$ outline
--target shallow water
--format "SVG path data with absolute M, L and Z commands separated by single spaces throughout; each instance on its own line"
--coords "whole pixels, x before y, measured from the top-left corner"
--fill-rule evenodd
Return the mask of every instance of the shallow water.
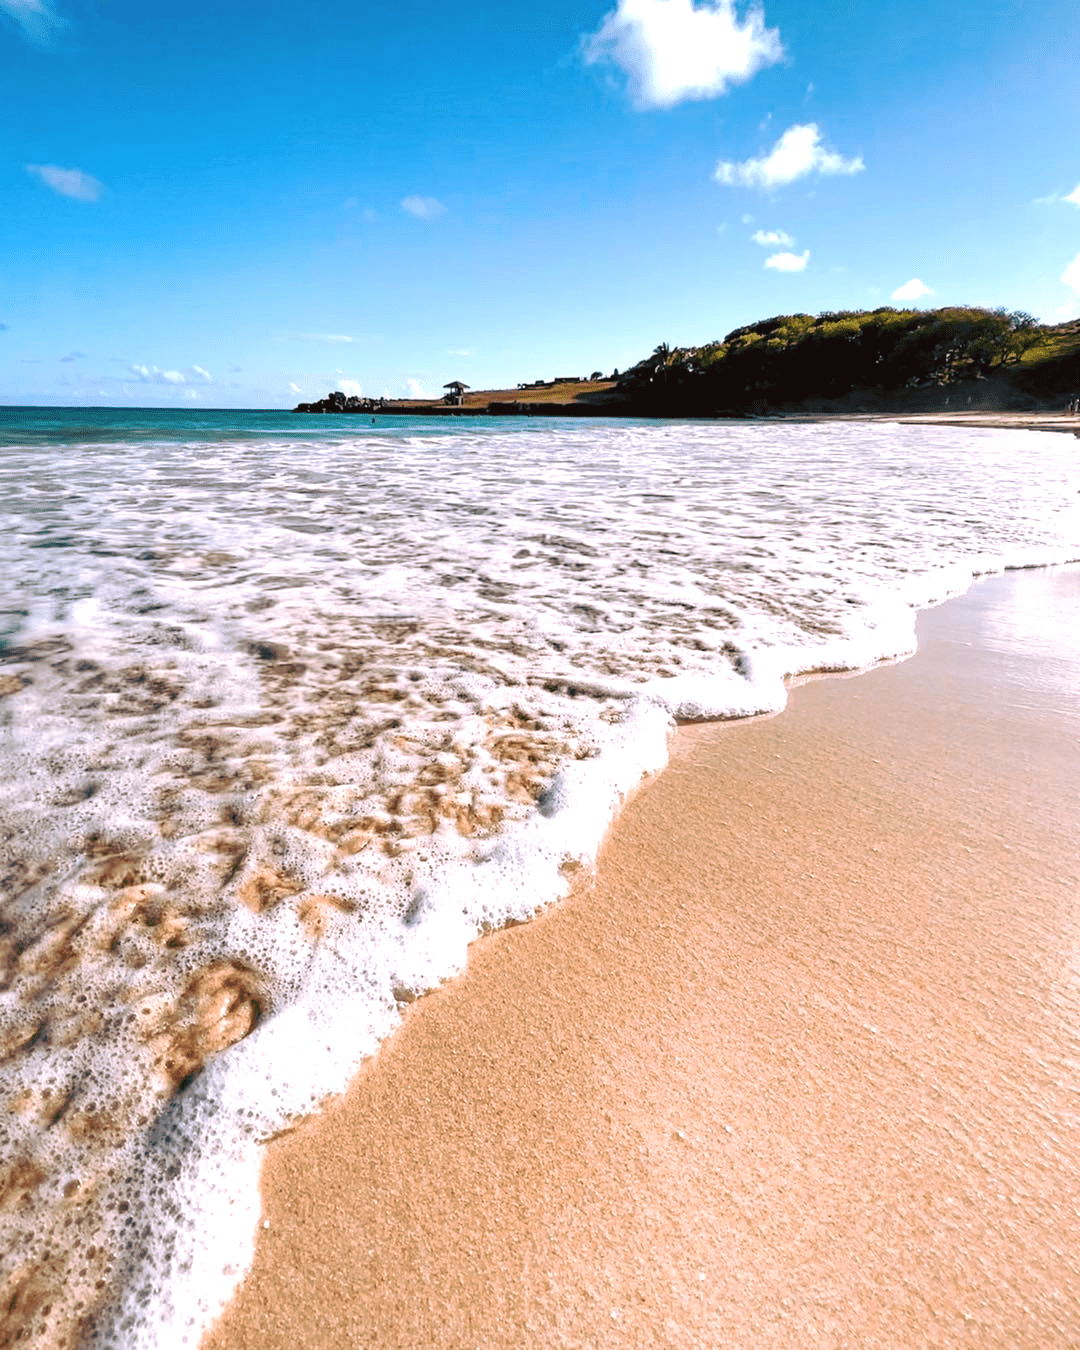
M 1075 441 L 1045 434 L 870 425 L 470 423 L 424 426 L 238 414 L 199 419 L 75 410 L 51 417 L 4 410 L 0 435 L 0 880 L 4 893 L 0 1046 L 4 1055 L 1 1217 L 10 1317 L 54 1344 L 76 1336 L 90 1313 L 100 1344 L 191 1344 L 244 1268 L 257 1211 L 255 1144 L 338 1085 L 395 1023 L 400 1002 L 456 970 L 480 928 L 527 916 L 562 893 L 568 870 L 589 860 L 621 795 L 663 761 L 671 717 L 731 716 L 782 707 L 786 674 L 858 666 L 912 650 L 912 608 L 963 588 L 974 573 L 1080 555 Z

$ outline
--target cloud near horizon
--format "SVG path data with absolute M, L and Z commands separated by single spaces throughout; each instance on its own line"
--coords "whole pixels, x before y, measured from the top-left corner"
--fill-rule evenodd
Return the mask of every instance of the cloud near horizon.
M 349 396 L 362 397 L 363 393 L 361 384 L 357 381 L 349 379 L 342 379 L 338 381 L 338 386 L 339 390 Z
M 1080 252 L 1076 257 L 1067 265 L 1061 277 L 1061 281 L 1072 289 L 1076 294 L 1080 296 Z
M 763 247 L 780 247 L 791 246 L 794 242 L 794 238 L 782 230 L 766 231 L 759 229 L 751 237 L 752 241 Z
M 357 336 L 343 334 L 308 333 L 297 333 L 298 338 L 304 340 L 335 343 L 353 343 L 361 341 Z
M 796 254 L 789 252 L 782 252 L 771 256 L 766 259 L 764 264 L 765 268 L 788 273 L 804 271 L 810 258 L 810 252 L 807 248 L 802 254 Z
M 434 220 L 446 212 L 446 206 L 436 198 L 417 195 L 411 195 L 402 199 L 400 206 L 405 212 L 419 219 L 426 220 Z
M 918 278 L 914 278 L 898 287 L 891 295 L 890 299 L 904 301 L 914 301 L 934 293 L 932 289 L 926 285 Z
M 784 54 L 778 30 L 765 28 L 763 8 L 753 3 L 742 21 L 738 17 L 733 0 L 704 0 L 699 7 L 691 0 L 618 0 L 616 9 L 606 15 L 600 29 L 583 40 L 583 55 L 587 64 L 614 63 L 626 74 L 632 101 L 637 108 L 670 108 L 683 101 L 709 99 L 724 94 L 731 84 L 746 82 L 762 68 L 780 61 Z
M 141 382 L 165 383 L 171 385 L 183 385 L 187 383 L 188 377 L 185 373 L 179 370 L 164 370 L 154 366 L 149 366 L 143 363 L 131 363 L 128 367 L 129 372 Z M 210 372 L 199 366 L 194 365 L 189 369 L 207 383 L 213 382 Z
M 26 164 L 27 172 L 36 177 L 52 190 L 60 195 L 84 202 L 93 202 L 98 200 L 104 191 L 104 185 L 96 178 L 78 169 L 49 165 Z
M 430 396 L 423 390 L 420 380 L 410 377 L 405 381 L 408 397 L 416 399 L 425 399 Z
M 41 0 L 0 0 L 0 14 L 6 14 L 17 24 L 26 39 L 38 45 L 46 45 L 59 30 L 66 26 L 66 21 L 56 14 Z
M 865 164 L 861 157 L 847 158 L 824 147 L 820 129 L 816 123 L 793 125 L 784 132 L 767 155 L 738 162 L 722 161 L 717 165 L 714 175 L 716 181 L 725 185 L 765 188 L 779 187 L 815 173 L 825 176 L 852 175 L 863 171 Z

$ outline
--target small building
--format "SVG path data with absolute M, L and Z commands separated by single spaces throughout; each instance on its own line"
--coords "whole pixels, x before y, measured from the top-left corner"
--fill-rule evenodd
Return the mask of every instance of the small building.
M 449 382 L 442 387 L 448 391 L 444 397 L 443 402 L 452 406 L 460 406 L 463 404 L 464 392 L 471 387 L 460 381 L 454 381 Z

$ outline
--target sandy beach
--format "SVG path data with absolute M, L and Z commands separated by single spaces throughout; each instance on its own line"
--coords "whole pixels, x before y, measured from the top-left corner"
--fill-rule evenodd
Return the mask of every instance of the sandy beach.
M 342 1099 L 269 1147 L 263 1176 L 264 1218 L 254 1269 L 203 1347 L 366 1346 L 1074 1346 L 1080 1336 L 1077 932 L 1078 656 L 1074 633 L 1080 568 L 995 577 L 921 618 L 918 657 L 855 677 L 816 679 L 793 690 L 788 711 L 767 720 L 681 728 L 669 767 L 626 807 L 604 847 L 596 874 L 553 912 L 475 944 L 464 976 L 422 1000 Z

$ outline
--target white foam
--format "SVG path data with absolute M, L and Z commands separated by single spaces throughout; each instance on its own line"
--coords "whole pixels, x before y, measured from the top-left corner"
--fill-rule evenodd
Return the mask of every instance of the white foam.
M 257 1216 L 258 1142 L 338 1088 L 397 1023 L 399 1003 L 458 971 L 477 932 L 534 913 L 565 893 L 568 862 L 589 865 L 618 803 L 663 762 L 673 719 L 740 716 L 782 708 L 790 675 L 861 667 L 914 650 L 914 608 L 962 591 L 978 573 L 1080 556 L 1073 443 L 1063 436 L 891 426 L 759 424 L 522 428 L 288 444 L 66 446 L 60 454 L 0 452 L 0 565 L 9 649 L 0 677 L 27 683 L 0 699 L 0 862 L 26 886 L 14 912 L 39 957 L 57 916 L 74 915 L 73 958 L 34 996 L 50 1026 L 73 1029 L 76 988 L 89 991 L 106 1019 L 50 1055 L 35 1042 L 10 1073 L 11 1094 L 54 1087 L 72 1120 L 108 1095 L 127 1126 L 108 1147 L 9 1113 L 8 1147 L 47 1162 L 49 1175 L 107 1177 L 101 1235 L 116 1257 L 103 1269 L 111 1300 L 95 1324 L 96 1345 L 193 1346 L 248 1263 Z M 253 1032 L 207 1062 L 178 1096 L 149 1078 L 156 1040 L 139 1023 L 184 1008 L 190 983 L 221 964 L 237 971 L 264 1015 Z M 0 1030 L 15 1025 L 31 969 L 0 1000 Z

